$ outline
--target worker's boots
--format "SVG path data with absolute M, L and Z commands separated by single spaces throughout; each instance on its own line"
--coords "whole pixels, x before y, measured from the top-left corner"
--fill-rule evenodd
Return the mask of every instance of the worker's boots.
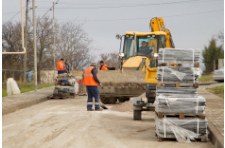
M 95 111 L 102 111 L 104 109 L 100 108 L 99 109 L 95 109 Z

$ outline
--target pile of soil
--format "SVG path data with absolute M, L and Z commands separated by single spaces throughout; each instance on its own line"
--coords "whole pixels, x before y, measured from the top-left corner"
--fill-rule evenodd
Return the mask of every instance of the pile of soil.
M 110 110 L 122 112 L 133 112 L 132 105 L 132 100 L 128 100 L 130 101 L 126 101 L 122 103 L 119 103 L 113 104 L 111 108 L 110 109 Z

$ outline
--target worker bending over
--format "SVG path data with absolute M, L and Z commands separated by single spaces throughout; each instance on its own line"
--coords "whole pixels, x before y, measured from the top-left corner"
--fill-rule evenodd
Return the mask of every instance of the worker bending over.
M 104 109 L 100 108 L 99 101 L 99 91 L 97 86 L 100 85 L 101 87 L 101 84 L 97 77 L 97 72 L 96 65 L 97 65 L 96 63 L 92 63 L 91 66 L 86 69 L 84 73 L 84 81 L 83 83 L 85 87 L 86 85 L 88 95 L 87 106 L 87 111 L 93 111 L 92 107 L 93 105 L 93 96 L 95 99 L 95 110 L 97 111 L 101 111 Z
M 100 70 L 108 70 L 107 66 L 108 67 L 109 66 L 103 63 L 105 62 L 101 61 L 100 61 Z
M 58 74 L 60 74 L 67 73 L 65 64 L 64 63 L 64 59 L 63 58 L 57 62 L 57 66 Z
M 71 67 L 68 60 L 66 60 L 65 65 L 67 73 L 70 73 L 71 69 Z

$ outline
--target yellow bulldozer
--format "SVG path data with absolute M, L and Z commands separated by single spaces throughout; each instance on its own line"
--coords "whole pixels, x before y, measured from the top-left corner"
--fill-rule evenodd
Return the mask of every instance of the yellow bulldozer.
M 150 110 L 150 108 L 147 104 L 154 102 L 155 98 L 155 93 L 157 82 L 157 60 L 159 48 L 174 48 L 172 37 L 168 29 L 166 29 L 163 19 L 160 17 L 156 17 L 150 20 L 150 26 L 151 32 L 144 32 L 146 33 L 129 31 L 124 33 L 124 35 L 116 35 L 117 38 L 120 39 L 120 47 L 123 41 L 123 52 L 120 48 L 119 61 L 119 62 L 115 70 L 99 71 L 98 76 L 103 86 L 99 87 L 100 97 L 101 101 L 106 104 L 114 104 L 118 101 L 123 102 L 130 99 L 130 97 L 134 97 L 139 96 L 145 92 L 148 100 L 146 103 L 140 100 L 136 100 L 136 102 L 137 106 L 141 106 L 141 110 Z M 134 116 L 139 116 L 140 111 L 136 111 Z M 145 109 L 142 107 L 145 106 Z M 140 107 L 137 108 L 140 110 Z

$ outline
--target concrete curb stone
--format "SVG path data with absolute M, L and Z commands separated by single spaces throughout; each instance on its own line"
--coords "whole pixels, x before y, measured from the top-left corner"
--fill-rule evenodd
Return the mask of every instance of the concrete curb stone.
M 215 84 L 219 83 L 215 81 L 212 81 L 208 82 L 200 82 L 197 84 L 201 85 L 206 85 Z
M 224 148 L 224 138 L 217 130 L 211 122 L 212 121 L 208 120 L 208 126 L 209 136 L 208 136 L 211 142 L 214 146 L 216 148 Z

